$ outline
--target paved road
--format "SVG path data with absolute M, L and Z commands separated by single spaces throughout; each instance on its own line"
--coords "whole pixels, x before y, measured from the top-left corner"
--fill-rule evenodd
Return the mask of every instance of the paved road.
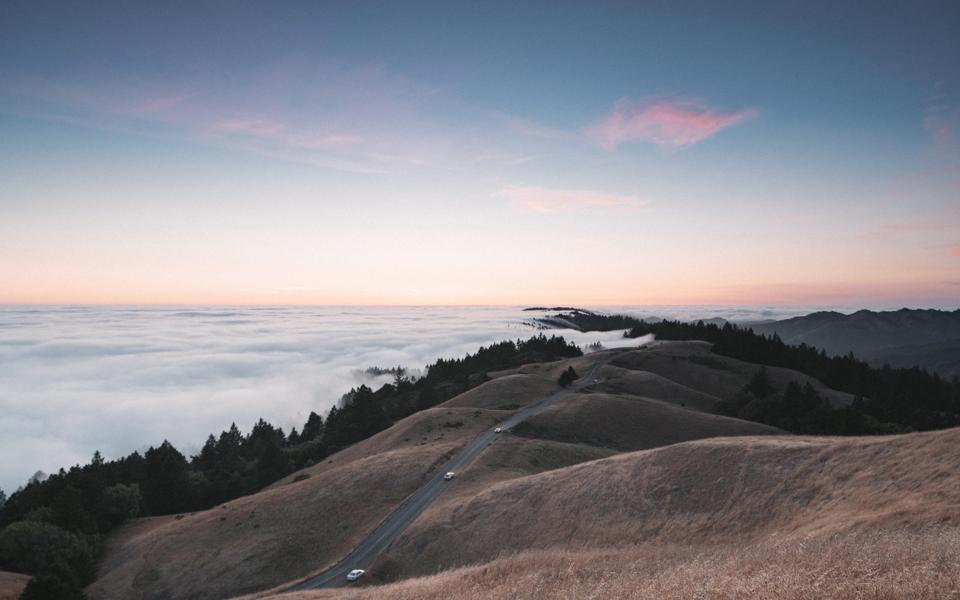
M 286 592 L 338 586 L 346 584 L 346 574 L 353 569 L 366 569 L 378 554 L 388 547 L 451 483 L 442 478 L 447 471 L 459 472 L 465 469 L 486 447 L 494 442 L 498 434 L 491 428 L 478 436 L 443 466 L 429 481 L 403 501 L 400 506 L 384 520 L 349 554 L 330 569 L 287 588 Z M 538 402 L 521 410 L 499 424 L 505 431 L 543 410 L 558 399 L 591 383 L 600 369 L 613 358 L 614 352 L 593 364 L 589 371 L 567 388 L 558 391 Z

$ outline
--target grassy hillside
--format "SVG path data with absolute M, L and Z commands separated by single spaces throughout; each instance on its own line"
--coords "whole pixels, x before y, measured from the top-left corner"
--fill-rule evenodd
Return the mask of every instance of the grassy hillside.
M 240 498 L 213 509 L 180 516 L 154 517 L 145 532 L 137 519 L 110 537 L 97 580 L 87 589 L 90 599 L 167 599 L 228 596 L 253 591 L 305 576 L 338 559 L 428 477 L 439 465 L 468 439 L 497 420 L 495 415 L 476 410 L 436 408 L 410 416 L 390 429 L 333 456 L 322 463 L 295 474 L 257 494 Z
M 505 553 L 537 549 L 627 546 L 642 542 L 715 544 L 818 536 L 960 523 L 960 429 L 882 438 L 814 438 L 768 437 L 707 439 L 621 455 L 502 483 L 424 514 L 383 557 L 393 575 L 405 577 L 492 560 Z
M 451 557 L 437 574 L 384 586 L 292 596 L 296 600 L 339 598 L 364 600 L 460 597 L 469 599 L 542 598 L 828 598 L 952 598 L 960 587 L 960 429 L 880 438 L 752 438 L 703 440 L 617 456 L 504 483 L 448 508 L 442 518 L 421 519 L 390 553 Z M 420 564 L 409 564 L 409 573 L 430 572 Z
M 285 477 L 262 492 L 233 500 L 213 509 L 190 514 L 135 520 L 109 538 L 98 578 L 87 590 L 91 599 L 139 599 L 224 597 L 266 588 L 315 573 L 341 557 L 467 441 L 521 407 L 559 389 L 552 372 L 572 364 L 583 365 L 582 359 L 555 362 L 533 374 L 504 374 L 437 407 L 415 413 L 383 431 L 337 453 L 318 464 Z
M 727 398 L 741 390 L 758 370 L 756 364 L 713 353 L 709 343 L 697 341 L 658 341 L 639 351 L 624 354 L 613 361 L 612 365 L 656 374 L 704 394 L 720 399 Z M 773 383 L 778 387 L 785 387 L 787 383 L 794 381 L 802 385 L 810 382 L 833 406 L 846 406 L 854 400 L 853 395 L 831 389 L 812 377 L 793 370 L 777 367 L 769 367 L 768 372 Z
M 782 434 L 780 430 L 764 425 L 691 410 L 666 401 L 626 394 L 587 393 L 569 397 L 559 401 L 543 412 L 515 428 L 515 434 L 606 448 L 620 452 L 652 448 L 695 439 L 722 436 Z
M 710 546 L 639 544 L 619 549 L 530 551 L 474 566 L 385 586 L 284 595 L 273 600 L 444 600 L 451 598 L 470 600 L 556 599 L 651 600 L 688 600 L 695 597 L 725 600 L 771 599 L 786 600 L 830 599 L 839 600 L 937 600 L 956 597 L 960 584 L 960 532 L 949 527 L 920 530 L 807 539 L 800 543 L 793 540 Z
M 499 436 L 371 567 L 366 583 L 384 582 L 490 562 L 485 571 L 467 569 L 384 589 L 382 597 L 440 597 L 457 585 L 474 585 L 475 597 L 495 597 L 510 588 L 528 596 L 559 595 L 578 578 L 616 592 L 615 581 L 641 585 L 636 571 L 611 570 L 581 577 L 577 569 L 596 569 L 603 556 L 617 555 L 617 565 L 640 563 L 664 547 L 677 550 L 657 573 L 684 573 L 713 564 L 732 569 L 767 552 L 787 560 L 796 555 L 798 579 L 819 568 L 821 552 L 789 552 L 784 540 L 819 540 L 842 535 L 836 547 L 841 554 L 851 538 L 881 530 L 895 536 L 918 527 L 954 527 L 960 503 L 960 430 L 882 438 L 817 438 L 788 436 L 768 426 L 707 413 L 726 391 L 743 388 L 758 366 L 709 353 L 709 346 L 695 342 L 672 342 L 519 367 L 489 374 L 492 379 L 436 407 L 407 417 L 393 426 L 259 492 L 205 512 L 135 521 L 110 538 L 98 580 L 87 590 L 91 599 L 226 597 L 267 590 L 320 571 L 342 556 L 462 445 L 513 412 L 556 391 L 558 374 L 571 366 L 583 374 L 599 358 L 613 359 L 588 386 L 559 400 L 525 424 Z M 769 369 L 775 382 L 806 381 L 830 394 L 818 381 L 788 369 Z M 932 550 L 941 541 L 920 536 L 916 544 Z M 755 584 L 776 575 L 757 567 Z M 564 572 L 543 566 L 557 561 L 568 566 Z M 520 552 L 516 562 L 495 561 Z M 832 401 L 846 402 L 845 394 L 832 394 Z M 526 569 L 545 569 L 533 578 Z M 674 588 L 678 598 L 690 588 Z

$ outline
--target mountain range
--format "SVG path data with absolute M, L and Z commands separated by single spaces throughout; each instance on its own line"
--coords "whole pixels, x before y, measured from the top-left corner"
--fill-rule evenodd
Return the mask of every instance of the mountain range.
M 960 376 L 960 310 L 948 311 L 929 309 L 905 309 L 877 312 L 863 309 L 848 315 L 833 311 L 822 311 L 803 316 L 778 321 L 750 324 L 756 333 L 777 334 L 786 344 L 797 345 L 802 343 L 824 349 L 830 355 L 844 355 L 850 353 L 874 366 L 912 367 L 917 366 L 947 377 Z

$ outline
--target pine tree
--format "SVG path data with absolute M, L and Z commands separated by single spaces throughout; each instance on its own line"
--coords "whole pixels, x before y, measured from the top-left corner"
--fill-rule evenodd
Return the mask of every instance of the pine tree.
M 306 422 L 303 427 L 300 437 L 302 441 L 309 441 L 322 436 L 324 432 L 324 421 L 322 417 L 312 410 Z

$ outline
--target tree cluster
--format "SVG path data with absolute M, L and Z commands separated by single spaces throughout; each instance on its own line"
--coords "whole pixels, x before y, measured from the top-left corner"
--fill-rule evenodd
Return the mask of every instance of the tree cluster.
M 797 434 L 818 435 L 859 435 L 871 433 L 893 433 L 903 430 L 898 427 L 880 423 L 862 411 L 862 402 L 858 400 L 852 406 L 834 407 L 820 395 L 810 382 L 801 385 L 795 381 L 789 382 L 783 390 L 777 389 L 770 380 L 766 369 L 762 365 L 750 382 L 738 393 L 719 403 L 717 409 L 721 414 L 766 424 Z

